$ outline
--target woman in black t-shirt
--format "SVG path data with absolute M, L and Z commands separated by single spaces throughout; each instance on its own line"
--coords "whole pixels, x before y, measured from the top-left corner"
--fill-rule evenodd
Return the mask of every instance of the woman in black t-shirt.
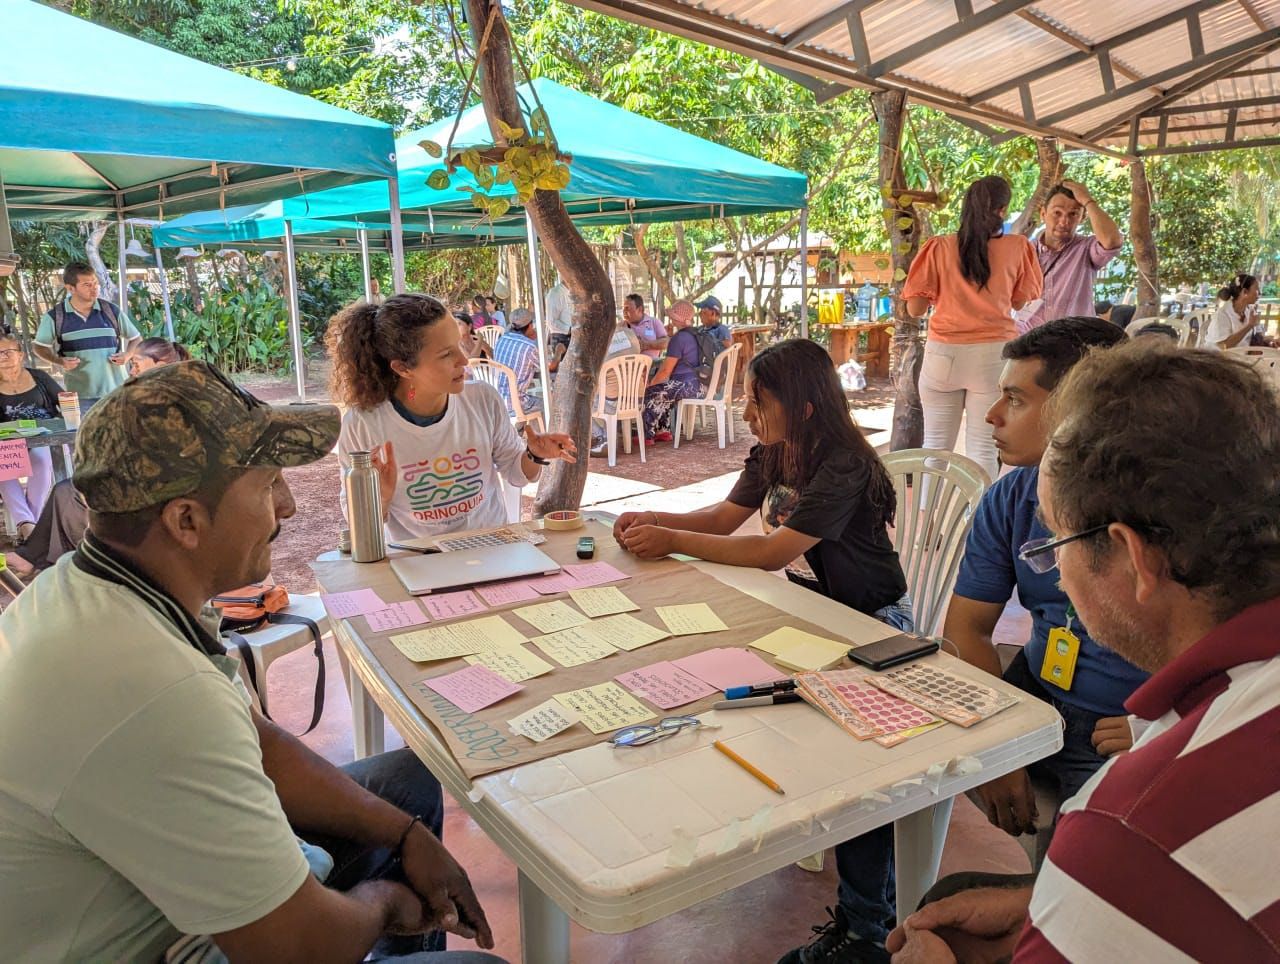
M 57 394 L 63 389 L 49 374 L 24 366 L 24 353 L 17 340 L 9 336 L 0 336 L 0 421 L 15 421 L 21 419 L 45 419 L 61 417 Z M 25 489 L 19 479 L 0 481 L 0 497 L 8 507 L 20 539 L 24 539 L 34 526 L 52 487 L 53 476 L 51 455 L 49 447 L 29 448 L 31 469 Z

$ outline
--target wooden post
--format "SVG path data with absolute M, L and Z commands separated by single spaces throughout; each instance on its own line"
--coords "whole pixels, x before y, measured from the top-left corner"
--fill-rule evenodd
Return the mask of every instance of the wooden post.
M 1013 224 L 1012 231 L 1029 237 L 1040 224 L 1040 212 L 1047 200 L 1049 193 L 1055 185 L 1061 182 L 1063 170 L 1062 156 L 1055 138 L 1038 138 L 1036 142 L 1039 171 L 1039 179 L 1033 194 L 1029 197 L 1023 210 Z
M 918 447 L 923 443 L 923 412 L 919 394 L 918 381 L 923 352 L 920 323 L 908 315 L 901 293 L 905 278 L 919 246 L 921 220 L 913 204 L 903 204 L 901 194 L 906 185 L 900 154 L 900 142 L 906 107 L 906 95 L 900 91 L 890 90 L 871 94 L 871 100 L 879 130 L 879 178 L 882 190 L 883 206 L 890 242 L 892 277 L 888 287 L 895 330 L 891 371 L 897 380 L 890 448 L 894 450 Z
M 1130 238 L 1134 252 L 1135 267 L 1137 271 L 1137 303 L 1136 318 L 1159 316 L 1160 307 L 1160 293 L 1158 275 L 1158 259 L 1151 216 L 1151 195 L 1143 161 L 1139 159 L 1130 164 L 1131 185 Z

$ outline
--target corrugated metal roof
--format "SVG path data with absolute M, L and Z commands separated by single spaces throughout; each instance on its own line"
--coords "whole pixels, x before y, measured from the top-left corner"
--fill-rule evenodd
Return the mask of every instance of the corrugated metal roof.
M 1122 152 L 1167 153 L 1280 141 L 1280 0 L 834 0 L 571 0 L 582 6 L 743 53 L 807 79 L 823 97 L 849 89 L 905 89 L 915 100 L 1005 130 L 1059 137 L 1069 143 Z

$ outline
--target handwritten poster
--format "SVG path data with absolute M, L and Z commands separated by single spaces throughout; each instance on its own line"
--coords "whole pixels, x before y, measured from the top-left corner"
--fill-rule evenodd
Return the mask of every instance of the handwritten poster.
M 30 455 L 24 438 L 0 440 L 0 481 L 5 481 L 30 477 L 31 471 Z

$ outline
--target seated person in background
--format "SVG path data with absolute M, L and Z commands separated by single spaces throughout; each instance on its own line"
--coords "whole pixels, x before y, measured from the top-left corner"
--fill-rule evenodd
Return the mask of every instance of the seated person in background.
M 896 498 L 890 476 L 853 420 L 830 356 L 814 342 L 795 338 L 770 346 L 753 357 L 746 373 L 746 420 L 759 442 L 751 451 L 738 481 L 724 502 L 692 513 L 627 512 L 620 516 L 613 530 L 618 543 L 641 558 L 659 558 L 675 551 L 719 563 L 773 570 L 785 568 L 788 579 L 900 630 L 913 629 L 911 605 L 901 564 L 886 531 L 895 514 Z M 836 846 L 839 886 L 836 916 L 813 945 L 791 951 L 783 960 L 787 964 L 862 960 L 867 951 L 884 957 L 882 944 L 894 920 L 893 826 L 887 825 Z M 758 512 L 764 535 L 733 533 Z
M 660 358 L 669 341 L 669 337 L 662 323 L 646 313 L 644 299 L 640 294 L 631 293 L 624 298 L 622 309 L 623 321 L 635 335 L 638 341 L 640 351 L 656 360 Z
M 645 391 L 643 417 L 646 442 L 672 441 L 673 412 L 681 399 L 698 397 L 700 393 L 698 370 L 700 362 L 699 344 L 690 327 L 693 323 L 694 306 L 688 300 L 681 300 L 673 303 L 667 310 L 673 329 L 665 357 L 653 371 Z
M 469 315 L 464 312 L 455 312 L 454 316 L 458 321 L 460 340 L 460 348 L 468 360 L 491 357 L 489 347 L 485 341 L 474 333 Z
M 1028 561 L 1019 556 L 1024 545 L 1049 534 L 1038 516 L 1037 479 L 1048 436 L 1042 412 L 1052 392 L 1073 366 L 1093 350 L 1105 350 L 1126 339 L 1123 332 L 1100 318 L 1074 317 L 1047 322 L 1006 344 L 1001 352 L 1006 361 L 999 380 L 1000 397 L 986 415 L 1002 464 L 1015 467 L 986 490 L 975 514 L 942 635 L 956 644 L 961 658 L 1054 706 L 1065 720 L 1064 747 L 1053 756 L 984 784 L 975 791 L 991 823 L 1011 834 L 1035 833 L 1037 814 L 1031 776 L 1051 783 L 1059 800 L 1069 799 L 1111 754 L 1128 748 L 1132 740 L 1123 704 L 1148 675 L 1090 637 L 1053 571 L 1039 568 L 1050 560 L 1044 555 Z M 1015 589 L 1019 600 L 1032 616 L 1032 636 L 1003 673 L 991 636 Z
M 497 299 L 492 295 L 485 295 L 485 309 L 493 319 L 495 324 L 506 326 L 507 320 L 506 314 L 499 309 Z
M 442 805 L 440 786 L 409 750 L 362 760 L 342 772 L 253 710 L 237 669 L 218 638 L 210 597 L 268 576 L 272 541 L 296 508 L 282 469 L 316 462 L 331 451 L 340 427 L 334 406 L 266 406 L 204 362 L 190 361 L 149 372 L 112 392 L 86 415 L 77 442 L 76 486 L 91 509 L 91 529 L 78 549 L 32 583 L 0 618 L 0 960 L 361 961 L 371 949 L 383 956 L 443 948 L 445 929 L 492 947 L 491 933 L 465 873 L 439 841 Z
M 473 298 L 471 303 L 472 309 L 471 317 L 473 329 L 477 331 L 481 328 L 497 324 L 496 320 L 488 309 L 488 304 L 483 294 L 477 293 Z
M 1260 285 L 1257 278 L 1242 272 L 1218 292 L 1218 298 L 1222 302 L 1202 334 L 1200 346 L 1209 349 L 1223 350 L 1241 346 L 1247 347 L 1256 324 L 1257 301 L 1260 295 Z
M 526 413 L 536 410 L 540 403 L 529 391 L 538 373 L 538 343 L 531 337 L 534 320 L 532 312 L 525 308 L 516 308 L 512 312 L 505 332 L 499 336 L 494 346 L 494 361 L 511 369 L 515 377 L 515 386 L 507 385 L 507 379 L 501 379 L 501 391 L 509 414 L 513 414 L 511 395 L 513 390 L 518 396 L 522 410 Z
M 487 384 L 466 380 L 466 360 L 458 341 L 456 323 L 442 303 L 424 293 L 396 294 L 377 307 L 355 301 L 333 317 L 325 336 L 332 365 L 331 394 L 346 407 L 338 448 L 340 464 L 347 469 L 353 451 L 370 452 L 379 471 L 386 537 L 395 542 L 508 524 L 500 478 L 518 486 L 537 479 L 552 458 L 575 462 L 576 448 L 568 434 L 538 434 L 530 425 L 523 426 L 523 440 L 512 425 L 502 397 Z
M 1184 351 L 1158 344 L 1131 344 L 1093 353 L 1073 369 L 1052 399 L 1051 434 L 1038 479 L 1040 511 L 1051 541 L 1028 551 L 1032 559 L 1048 558 L 1097 641 L 1152 676 L 1128 700 L 1127 709 L 1150 723 L 1129 752 L 1112 756 L 1064 807 L 1045 863 L 1032 888 L 1027 879 L 964 873 L 941 881 L 887 941 L 895 962 L 1039 961 L 1276 961 L 1279 947 L 1276 810 L 1280 795 L 1280 474 L 1280 396 L 1246 363 L 1211 351 Z
M 695 303 L 694 307 L 698 309 L 701 323 L 704 330 L 718 340 L 722 347 L 728 349 L 732 343 L 732 337 L 730 328 L 722 322 L 722 305 L 718 298 L 709 296 L 702 301 Z
M 25 366 L 25 355 L 19 342 L 10 335 L 0 335 L 0 421 L 15 421 L 21 419 L 53 419 L 61 416 L 58 398 L 62 388 L 47 372 Z M 46 445 L 28 448 L 31 469 L 25 487 L 20 479 L 0 480 L 0 495 L 16 528 L 19 541 L 25 541 L 34 528 L 49 495 L 53 482 L 52 452 Z
M 1095 313 L 1098 317 L 1111 323 L 1124 330 L 1133 319 L 1136 309 L 1136 305 L 1120 304 L 1115 304 L 1109 301 L 1104 300 L 1095 302 Z
M 135 376 L 154 367 L 191 359 L 189 351 L 181 344 L 157 337 L 151 337 L 143 340 L 132 349 L 127 365 L 129 376 Z

